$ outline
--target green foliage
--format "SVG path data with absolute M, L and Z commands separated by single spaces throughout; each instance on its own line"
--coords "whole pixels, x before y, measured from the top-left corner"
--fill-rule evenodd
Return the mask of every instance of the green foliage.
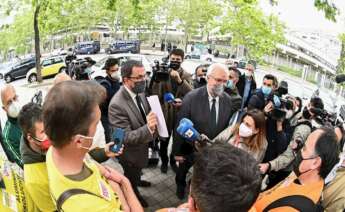
M 319 10 L 323 11 L 324 13 L 326 18 L 332 21 L 336 22 L 336 17 L 339 13 L 339 11 L 335 4 L 327 0 L 315 0 L 314 2 L 314 6 Z
M 340 57 L 338 61 L 337 72 L 337 74 L 344 73 L 345 71 L 345 33 L 339 36 L 339 38 L 341 42 L 341 50 Z
M 265 16 L 256 2 L 247 3 L 247 1 L 241 0 L 228 2 L 227 7 L 228 10 L 221 27 L 221 31 L 224 35 L 230 33 L 232 36 L 232 45 L 241 45 L 245 46 L 248 52 L 247 58 L 251 59 L 260 60 L 264 55 L 271 54 L 276 47 L 276 44 L 286 42 L 283 35 L 284 25 L 274 16 Z

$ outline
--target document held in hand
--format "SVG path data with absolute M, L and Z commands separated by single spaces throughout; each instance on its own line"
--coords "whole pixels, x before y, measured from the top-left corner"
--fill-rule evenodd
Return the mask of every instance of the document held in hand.
M 151 110 L 157 117 L 158 125 L 157 127 L 159 136 L 165 138 L 169 137 L 169 136 L 165 120 L 159 99 L 157 95 L 152 95 L 154 96 L 147 97 L 148 102 L 151 108 Z

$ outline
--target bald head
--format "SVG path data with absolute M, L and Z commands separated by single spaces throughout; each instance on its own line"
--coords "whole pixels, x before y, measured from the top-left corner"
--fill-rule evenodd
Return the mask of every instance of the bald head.
M 54 79 L 54 85 L 55 85 L 61 82 L 72 80 L 70 76 L 65 73 L 60 73 L 56 75 Z

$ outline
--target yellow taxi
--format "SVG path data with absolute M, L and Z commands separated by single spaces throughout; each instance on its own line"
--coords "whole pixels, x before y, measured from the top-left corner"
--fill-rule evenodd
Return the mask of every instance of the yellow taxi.
M 66 70 L 66 66 L 64 60 L 65 59 L 61 56 L 56 56 L 52 57 L 46 58 L 42 60 L 41 65 L 42 69 L 41 70 L 42 78 L 47 78 L 55 75 Z M 32 83 L 37 81 L 37 73 L 36 68 L 33 68 L 27 73 L 26 78 L 29 83 Z

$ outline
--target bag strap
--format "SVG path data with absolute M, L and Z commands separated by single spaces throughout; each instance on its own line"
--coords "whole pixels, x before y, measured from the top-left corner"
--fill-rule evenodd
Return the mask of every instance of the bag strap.
M 81 194 L 87 194 L 95 196 L 103 199 L 104 198 L 99 195 L 95 194 L 86 190 L 80 189 L 74 188 L 76 189 L 69 189 L 63 192 L 59 197 L 56 202 L 58 212 L 59 211 L 63 211 L 62 208 L 62 206 L 66 200 L 68 200 L 70 197 Z
M 267 212 L 272 209 L 286 206 L 291 207 L 299 211 L 308 211 L 312 212 L 317 211 L 317 205 L 309 198 L 305 196 L 301 195 L 292 195 L 290 196 L 283 197 L 281 198 L 276 200 L 267 206 L 263 210 L 263 212 Z

